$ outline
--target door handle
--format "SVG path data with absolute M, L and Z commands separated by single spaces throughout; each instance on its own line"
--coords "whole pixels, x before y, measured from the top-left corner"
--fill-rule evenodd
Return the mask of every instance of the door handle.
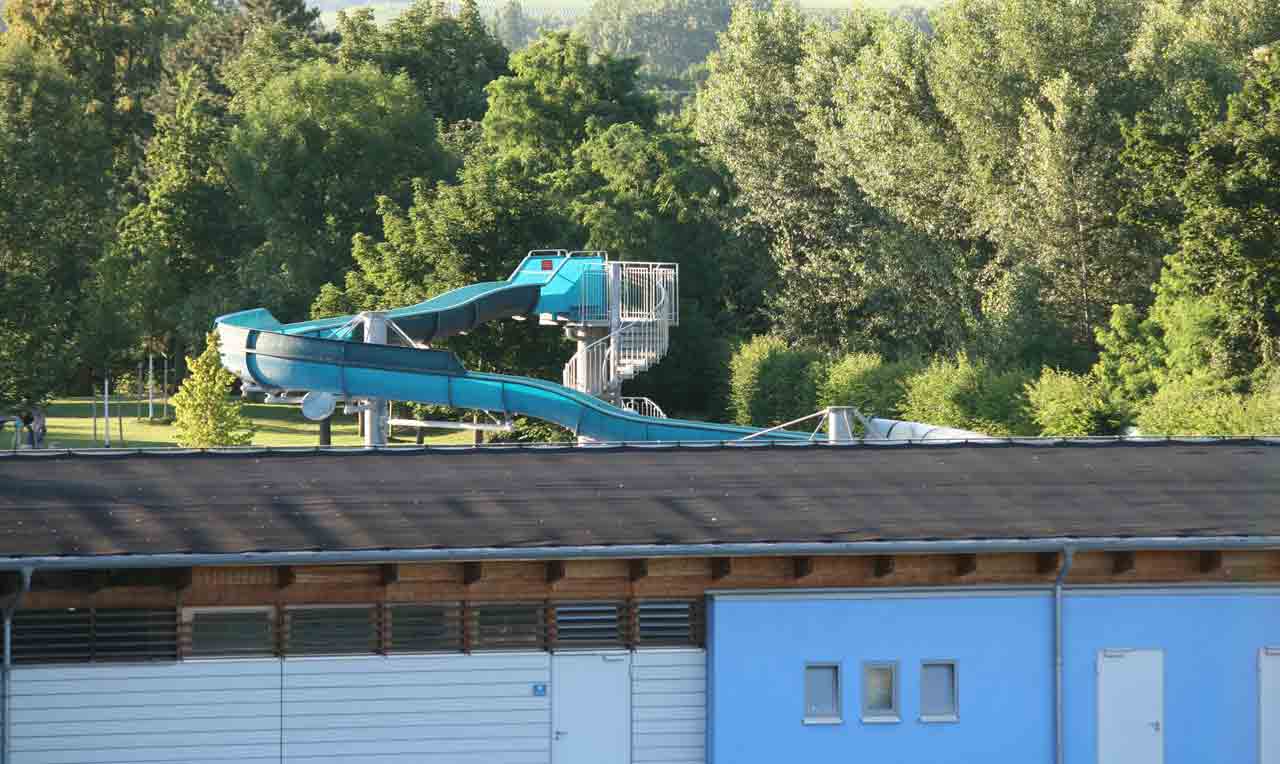
M 555 730 L 553 734 L 555 740 L 559 740 L 568 734 L 567 731 Z
M 1153 721 L 1149 723 L 1154 732 L 1160 732 L 1161 728 L 1161 721 Z

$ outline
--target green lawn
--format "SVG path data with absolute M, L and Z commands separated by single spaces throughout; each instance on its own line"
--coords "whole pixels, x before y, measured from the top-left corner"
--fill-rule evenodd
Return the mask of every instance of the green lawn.
M 318 423 L 306 420 L 297 405 L 269 404 L 245 404 L 245 412 L 258 426 L 253 445 L 270 446 L 312 446 L 318 444 Z M 102 400 L 97 401 L 98 429 L 95 441 L 90 398 L 58 399 L 50 404 L 46 445 L 52 448 L 89 448 L 103 446 Z M 113 399 L 111 403 L 112 421 L 111 437 L 113 447 L 120 447 L 120 429 L 123 425 L 124 447 L 157 447 L 174 446 L 172 425 L 146 421 L 146 402 L 139 407 L 133 400 Z M 362 444 L 355 416 L 334 416 L 331 442 L 336 446 L 357 446 Z M 472 442 L 472 433 L 464 431 L 437 431 L 428 434 L 427 442 L 433 444 L 464 444 Z M 6 427 L 0 438 L 0 449 L 12 448 L 13 427 Z M 400 439 L 392 443 L 414 444 L 414 433 L 408 430 L 399 430 L 394 434 Z M 156 415 L 160 415 L 161 409 L 157 400 Z

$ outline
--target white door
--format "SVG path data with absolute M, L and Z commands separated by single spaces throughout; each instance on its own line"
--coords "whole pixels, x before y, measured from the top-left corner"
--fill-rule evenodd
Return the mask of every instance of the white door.
M 1259 661 L 1260 683 L 1260 764 L 1280 764 L 1280 648 L 1267 648 L 1260 651 Z
M 631 747 L 631 688 L 630 653 L 559 653 L 552 657 L 552 686 L 553 764 L 629 764 Z
M 1098 657 L 1098 764 L 1162 764 L 1164 747 L 1163 692 L 1163 653 L 1158 650 L 1102 650 Z

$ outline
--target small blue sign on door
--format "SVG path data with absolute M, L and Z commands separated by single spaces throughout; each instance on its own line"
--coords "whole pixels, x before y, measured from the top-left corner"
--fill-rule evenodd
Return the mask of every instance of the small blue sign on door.
M 542 683 L 536 683 L 532 685 L 532 695 L 536 697 L 545 697 L 547 693 L 547 685 Z

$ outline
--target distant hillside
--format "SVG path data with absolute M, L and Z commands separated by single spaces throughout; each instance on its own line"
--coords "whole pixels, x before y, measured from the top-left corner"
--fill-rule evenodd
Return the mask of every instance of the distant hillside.
M 322 21 L 326 27 L 332 28 L 337 10 L 365 7 L 373 9 L 378 22 L 384 22 L 394 17 L 410 4 L 410 0 L 313 0 L 312 4 L 322 11 Z M 592 4 L 592 0 L 520 0 L 525 12 L 535 16 L 550 15 L 569 19 L 573 19 L 586 14 Z M 921 7 L 929 9 L 942 5 L 946 0 L 863 0 L 863 4 L 868 7 L 889 9 L 907 6 Z M 845 10 L 851 6 L 850 0 L 794 0 L 800 8 Z M 506 0 L 480 0 L 479 5 L 483 14 L 490 18 Z

